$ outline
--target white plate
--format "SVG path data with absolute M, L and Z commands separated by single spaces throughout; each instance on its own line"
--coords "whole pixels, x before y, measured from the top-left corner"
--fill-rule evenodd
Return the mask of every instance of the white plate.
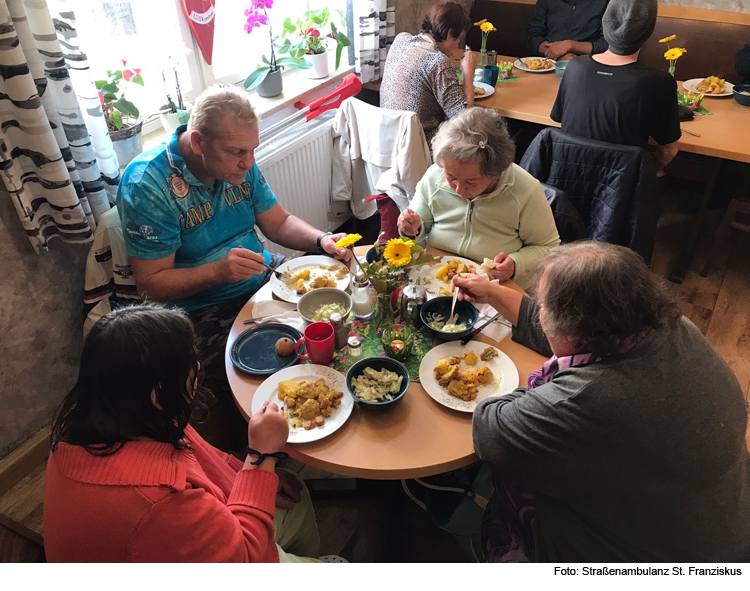
M 426 354 L 420 365 L 419 374 L 421 384 L 430 397 L 439 403 L 449 408 L 463 412 L 472 413 L 480 401 L 490 397 L 499 396 L 512 392 L 519 386 L 519 375 L 516 366 L 508 356 L 498 349 L 498 356 L 486 362 L 479 360 L 473 368 L 485 366 L 491 369 L 494 375 L 493 381 L 489 384 L 478 389 L 478 395 L 476 399 L 467 402 L 448 394 L 447 389 L 439 385 L 434 375 L 434 367 L 440 359 L 451 356 L 461 357 L 472 351 L 478 356 L 490 345 L 472 340 L 463 347 L 458 340 L 444 343 L 434 348 Z M 467 369 L 466 364 L 462 360 L 460 368 Z
M 455 259 L 460 261 L 469 266 L 474 266 L 474 272 L 478 272 L 480 264 L 474 261 L 459 256 L 451 255 L 440 257 L 440 262 L 420 266 L 411 268 L 409 272 L 409 282 L 424 286 L 427 290 L 427 299 L 430 300 L 439 296 L 439 288 L 443 287 L 450 290 L 450 283 L 445 283 L 435 277 L 437 270 L 450 259 Z
M 487 98 L 493 95 L 495 91 L 495 88 L 488 84 L 481 82 L 473 82 L 474 86 L 477 87 L 482 88 L 486 91 L 484 95 L 479 95 L 475 94 L 474 96 L 475 100 L 479 100 Z
M 514 60 L 514 67 L 525 72 L 534 73 L 543 73 L 554 72 L 555 70 L 554 66 L 550 68 L 537 70 L 532 70 L 527 67 L 520 59 L 544 59 L 537 56 L 535 57 L 526 57 Z M 553 60 L 548 60 L 553 63 L 557 63 Z
M 329 388 L 342 391 L 344 394 L 339 407 L 332 412 L 331 417 L 327 418 L 323 426 L 308 430 L 301 428 L 290 428 L 288 443 L 306 443 L 323 439 L 343 426 L 351 414 L 353 407 L 353 398 L 347 393 L 345 376 L 339 372 L 327 366 L 308 364 L 303 364 L 286 368 L 268 377 L 256 391 L 252 401 L 251 411 L 253 415 L 262 408 L 264 402 L 268 400 L 282 406 L 282 401 L 278 399 L 278 383 L 285 380 L 293 380 L 299 383 L 303 380 L 314 381 L 324 378 Z
M 684 89 L 695 93 L 700 94 L 700 91 L 697 90 L 697 85 L 706 78 L 698 78 L 696 79 L 691 79 L 683 82 Z M 731 96 L 733 93 L 734 84 L 725 81 L 725 92 L 720 94 L 704 94 L 704 97 L 710 98 L 714 98 Z
M 346 268 L 345 264 L 331 257 L 323 256 L 304 256 L 286 262 L 277 268 L 278 271 L 283 273 L 286 269 L 293 275 L 301 271 L 306 267 L 310 267 L 318 265 L 327 265 L 325 266 L 337 265 Z M 297 303 L 302 296 L 296 293 L 296 287 L 293 283 L 287 284 L 276 278 L 272 273 L 270 281 L 273 293 L 282 300 L 293 303 Z M 348 273 L 344 278 L 336 281 L 336 289 L 344 291 L 349 287 L 350 277 Z M 311 272 L 311 278 L 307 283 L 319 275 L 326 273 L 321 269 L 313 269 Z

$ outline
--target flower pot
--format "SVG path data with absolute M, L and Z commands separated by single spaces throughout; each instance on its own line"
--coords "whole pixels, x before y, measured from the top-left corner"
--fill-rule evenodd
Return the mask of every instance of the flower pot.
M 280 67 L 278 70 L 269 72 L 263 82 L 258 85 L 256 89 L 259 96 L 266 98 L 271 98 L 280 95 L 283 91 L 283 85 Z
M 307 54 L 303 57 L 312 64 L 311 68 L 306 70 L 308 79 L 318 79 L 328 77 L 329 73 L 328 53 L 326 52 L 316 54 Z
M 159 115 L 160 121 L 164 129 L 167 134 L 172 135 L 177 128 L 180 124 L 180 116 L 178 112 L 173 113 L 169 112 L 160 112 Z
M 112 141 L 114 150 L 117 156 L 119 165 L 122 168 L 126 167 L 135 157 L 142 153 L 143 149 L 142 142 L 142 127 L 143 123 L 140 119 L 136 124 L 110 133 L 110 137 Z

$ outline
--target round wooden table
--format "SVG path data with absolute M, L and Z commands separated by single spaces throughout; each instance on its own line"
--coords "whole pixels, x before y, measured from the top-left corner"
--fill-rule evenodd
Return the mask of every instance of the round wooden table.
M 467 466 L 477 460 L 473 447 L 470 414 L 451 410 L 434 401 L 419 383 L 412 382 L 403 400 L 392 409 L 381 412 L 372 412 L 355 405 L 351 416 L 345 425 L 328 437 L 312 443 L 287 445 L 285 451 L 294 458 L 308 465 L 340 475 L 370 479 L 393 480 L 428 476 Z M 226 371 L 237 405 L 245 417 L 249 417 L 254 393 L 265 378 L 248 375 L 237 370 L 231 361 L 230 352 L 237 337 L 249 327 L 243 324 L 244 319 L 252 318 L 253 304 L 274 298 L 269 283 L 254 295 L 240 312 L 231 329 L 225 352 Z M 509 337 L 498 343 L 480 334 L 477 340 L 493 345 L 508 355 L 517 366 L 521 382 L 525 384 L 529 373 L 540 368 L 546 358 L 515 342 Z M 366 252 L 367 246 L 357 250 L 358 254 Z M 515 284 L 508 282 L 508 286 L 521 291 Z M 444 254 L 433 250 L 436 255 Z

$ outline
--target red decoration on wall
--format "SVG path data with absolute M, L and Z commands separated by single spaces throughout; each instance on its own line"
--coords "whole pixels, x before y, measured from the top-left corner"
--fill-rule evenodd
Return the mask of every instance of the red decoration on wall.
M 182 0 L 183 11 L 187 19 L 193 35 L 207 64 L 211 66 L 212 60 L 213 43 L 214 35 L 215 9 L 215 0 Z

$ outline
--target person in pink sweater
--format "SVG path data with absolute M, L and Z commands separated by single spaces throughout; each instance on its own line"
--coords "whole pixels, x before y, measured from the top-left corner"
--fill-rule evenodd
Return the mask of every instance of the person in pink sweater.
M 190 425 L 191 407 L 200 405 L 199 364 L 192 323 L 183 313 L 152 304 L 140 304 L 111 312 L 98 321 L 85 341 L 77 383 L 62 403 L 52 427 L 52 448 L 47 467 L 44 512 L 45 555 L 50 562 L 280 562 L 314 561 L 299 556 L 319 556 L 319 540 L 313 508 L 306 488 L 290 473 L 277 474 L 275 466 L 288 437 L 288 426 L 282 411 L 273 402 L 251 417 L 248 427 L 248 455 L 244 462 L 209 445 Z

